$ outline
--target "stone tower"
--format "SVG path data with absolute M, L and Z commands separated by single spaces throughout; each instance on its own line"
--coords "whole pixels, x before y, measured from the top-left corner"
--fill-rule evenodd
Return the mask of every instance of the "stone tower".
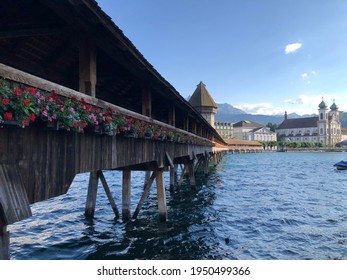
M 215 119 L 215 115 L 217 111 L 217 106 L 210 94 L 206 88 L 206 85 L 202 82 L 200 82 L 197 86 L 197 87 L 193 94 L 190 98 L 189 101 L 191 105 L 196 108 L 198 112 L 200 112 L 203 117 L 209 122 L 212 127 L 214 127 Z

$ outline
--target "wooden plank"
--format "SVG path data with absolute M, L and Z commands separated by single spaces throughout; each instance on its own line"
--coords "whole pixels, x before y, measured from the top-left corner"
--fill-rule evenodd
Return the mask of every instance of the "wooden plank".
M 167 221 L 167 212 L 166 197 L 164 181 L 163 176 L 163 169 L 159 169 L 157 172 L 156 180 L 157 194 L 158 203 L 159 217 L 160 221 L 164 221 L 163 222 Z
M 80 92 L 84 93 L 93 97 L 97 96 L 96 95 L 96 81 L 97 77 L 96 68 L 97 61 L 96 60 L 96 49 L 93 43 L 89 40 L 84 38 L 80 40 L 79 55 L 79 88 Z
M 174 165 L 172 160 L 169 154 L 167 153 L 169 152 L 165 152 L 166 156 L 166 158 L 168 161 L 171 168 L 174 168 Z
M 97 194 L 98 182 L 99 176 L 98 178 L 98 173 L 97 171 L 94 171 L 90 172 L 89 184 L 88 189 L 87 198 L 85 210 L 85 215 L 88 217 L 94 217 L 96 202 Z
M 22 180 L 20 173 L 19 174 L 17 165 L 13 164 L 0 164 L 0 226 L 5 226 L 27 218 L 32 215 L 28 199 Z
M 157 172 L 155 171 L 153 171 L 152 174 L 148 180 L 145 187 L 142 195 L 135 211 L 133 215 L 133 219 L 136 219 L 148 195 L 150 189 L 152 185 L 155 178 L 156 178 Z
M 112 208 L 117 219 L 121 216 L 120 215 L 117 207 L 112 195 L 109 187 L 104 176 L 103 172 L 100 170 L 99 172 L 98 170 L 98 175 L 102 183 L 102 184 L 107 196 Z
M 182 172 L 181 173 L 180 178 L 178 182 L 178 186 L 181 186 L 182 182 L 183 182 L 184 176 L 186 172 L 187 168 L 187 164 L 184 164 L 184 168 L 182 170 L 182 165 L 181 168 Z
M 125 170 L 123 171 L 122 184 L 122 219 L 125 220 L 130 220 L 131 214 L 131 171 L 129 170 Z
M 151 117 L 152 115 L 152 97 L 151 90 L 148 84 L 144 84 L 143 86 L 142 95 L 142 114 L 146 116 Z

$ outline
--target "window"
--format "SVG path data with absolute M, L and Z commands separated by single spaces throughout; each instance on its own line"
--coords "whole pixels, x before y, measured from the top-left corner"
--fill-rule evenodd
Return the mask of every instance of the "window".
M 323 128 L 320 128 L 320 134 L 323 135 Z
M 323 120 L 323 113 L 320 113 L 320 119 Z

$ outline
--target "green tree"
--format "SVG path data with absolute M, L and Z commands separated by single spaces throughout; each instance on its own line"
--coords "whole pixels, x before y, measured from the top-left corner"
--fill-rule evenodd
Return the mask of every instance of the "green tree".
M 276 132 L 274 131 L 278 128 L 278 124 L 269 122 L 266 126 L 267 127 L 269 127 L 272 132 Z

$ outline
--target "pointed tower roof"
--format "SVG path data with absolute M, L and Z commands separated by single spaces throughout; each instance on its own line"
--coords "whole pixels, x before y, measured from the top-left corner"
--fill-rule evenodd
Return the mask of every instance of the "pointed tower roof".
M 189 100 L 190 104 L 195 107 L 212 107 L 217 108 L 217 106 L 210 94 L 206 88 L 206 85 L 201 81 L 197 86 L 197 87 L 193 94 Z
M 335 100 L 334 101 L 330 108 L 332 111 L 338 110 L 339 107 L 336 105 Z
M 328 107 L 326 103 L 325 104 L 324 99 L 322 96 L 322 101 L 319 105 L 319 108 L 322 109 L 326 109 Z

